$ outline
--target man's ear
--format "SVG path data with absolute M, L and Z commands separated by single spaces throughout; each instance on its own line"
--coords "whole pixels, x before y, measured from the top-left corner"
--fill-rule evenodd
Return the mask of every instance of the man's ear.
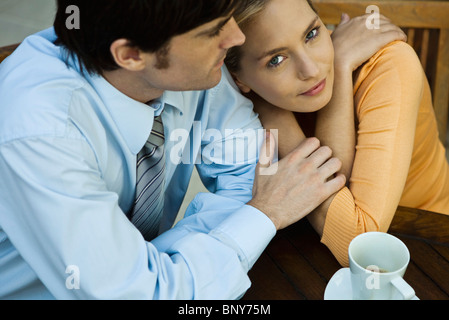
M 232 78 L 233 76 L 234 81 L 239 88 L 242 93 L 248 93 L 252 90 L 247 85 L 243 83 L 235 73 L 231 72 Z
M 135 47 L 130 46 L 128 40 L 124 39 L 119 39 L 114 41 L 111 45 L 110 50 L 113 57 L 117 65 L 122 68 L 131 71 L 141 71 L 145 68 L 146 62 L 142 55 L 142 51 Z

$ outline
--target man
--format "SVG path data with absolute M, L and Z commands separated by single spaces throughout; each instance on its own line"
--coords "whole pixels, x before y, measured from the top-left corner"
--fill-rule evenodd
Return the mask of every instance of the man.
M 229 161 L 229 151 L 222 143 L 240 139 L 239 132 L 261 130 L 260 123 L 249 102 L 238 93 L 227 72 L 222 66 L 227 50 L 244 42 L 244 37 L 231 16 L 242 1 L 224 0 L 59 1 L 54 27 L 29 37 L 0 67 L 0 297 L 8 299 L 233 299 L 241 297 L 250 285 L 247 273 L 276 232 L 302 218 L 343 185 L 345 180 L 340 176 L 327 180 L 339 170 L 340 164 L 316 139 L 308 140 L 286 159 L 272 165 L 275 143 L 270 135 L 264 145 L 259 166 L 255 155 L 250 152 L 244 161 Z M 212 193 L 199 195 L 191 204 L 183 221 L 171 228 L 184 196 L 195 162 L 203 182 Z M 79 10 L 79 29 L 67 24 L 69 7 Z M 250 138 L 245 149 L 253 150 L 261 144 Z M 187 139 L 175 132 L 191 133 Z M 223 139 L 212 139 L 211 131 Z

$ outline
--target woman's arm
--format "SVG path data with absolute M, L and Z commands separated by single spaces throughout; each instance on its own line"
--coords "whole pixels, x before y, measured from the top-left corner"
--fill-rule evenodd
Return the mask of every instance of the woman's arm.
M 316 135 L 324 145 L 329 146 L 333 151 L 334 156 L 340 159 L 343 164 L 341 172 L 345 175 L 349 184 L 355 155 L 356 138 L 353 93 L 353 73 L 356 69 L 384 46 L 395 40 L 405 40 L 406 36 L 398 27 L 392 24 L 385 17 L 381 17 L 380 28 L 375 30 L 367 29 L 365 23 L 367 15 L 349 19 L 348 15 L 343 15 L 341 23 L 332 34 L 335 54 L 334 73 L 334 92 L 329 104 L 317 113 Z M 309 220 L 320 235 L 322 235 L 328 209 L 335 196 L 332 196 L 309 216 Z
M 379 29 L 367 29 L 365 20 L 370 16 L 366 15 L 350 19 L 348 15 L 343 14 L 341 22 L 332 35 L 335 55 L 334 72 L 334 88 L 333 95 L 328 105 L 318 112 L 316 127 L 316 135 L 324 145 L 331 147 L 334 153 L 343 163 L 342 171 L 348 182 L 351 174 L 355 151 L 355 129 L 353 95 L 353 72 L 383 47 L 394 40 L 405 40 L 406 36 L 399 27 L 392 24 L 389 20 L 381 15 Z
M 347 249 L 350 242 L 358 234 L 369 231 L 387 231 L 400 200 L 408 175 L 413 151 L 417 118 L 425 85 L 425 76 L 414 49 L 402 42 L 396 42 L 380 50 L 361 70 L 355 86 L 355 102 L 357 113 L 358 124 L 356 153 L 349 188 L 345 188 L 338 193 L 328 209 L 322 236 L 322 241 L 332 252 L 342 265 L 347 265 Z
M 255 110 L 258 114 L 264 128 L 272 132 L 277 142 L 279 160 L 283 158 L 299 146 L 300 143 L 306 138 L 295 117 L 293 112 L 276 107 L 262 99 L 255 93 L 251 92 L 247 96 L 253 101 Z

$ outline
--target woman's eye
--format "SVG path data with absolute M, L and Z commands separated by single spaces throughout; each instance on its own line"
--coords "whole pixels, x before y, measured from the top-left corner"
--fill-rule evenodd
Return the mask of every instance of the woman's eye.
M 279 55 L 271 59 L 269 63 L 268 62 L 268 67 L 274 68 L 275 67 L 279 66 L 285 59 L 285 57 Z
M 312 29 L 307 35 L 306 38 L 307 41 L 312 40 L 317 37 L 319 29 L 319 27 Z

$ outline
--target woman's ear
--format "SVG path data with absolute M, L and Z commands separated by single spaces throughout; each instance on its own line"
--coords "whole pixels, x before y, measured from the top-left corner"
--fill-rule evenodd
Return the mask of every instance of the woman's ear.
M 113 57 L 117 65 L 122 68 L 131 71 L 141 71 L 145 68 L 145 64 L 146 64 L 145 60 L 142 56 L 142 51 L 135 47 L 129 46 L 128 40 L 124 39 L 119 39 L 114 41 L 111 45 L 110 50 Z
M 249 93 L 251 91 L 250 87 L 249 87 L 242 82 L 235 73 L 231 73 L 232 76 L 236 84 L 239 88 L 242 93 Z

